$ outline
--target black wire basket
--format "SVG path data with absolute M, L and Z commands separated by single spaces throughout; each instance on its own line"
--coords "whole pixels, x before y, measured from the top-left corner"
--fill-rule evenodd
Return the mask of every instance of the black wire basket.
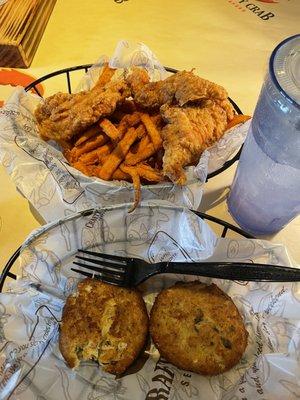
M 25 87 L 25 91 L 34 91 L 41 97 L 43 97 L 38 89 L 37 85 L 40 83 L 59 75 L 65 75 L 65 88 L 61 87 L 60 90 L 63 91 L 66 89 L 68 93 L 72 93 L 73 88 L 72 81 L 72 74 L 76 71 L 83 71 L 85 74 L 92 65 L 93 64 L 86 64 L 84 65 L 76 66 L 63 69 L 55 71 L 40 78 L 34 81 Z M 239 159 L 241 153 L 242 147 L 239 150 L 230 160 L 226 161 L 222 167 L 211 173 L 207 175 L 207 180 L 219 174 L 227 169 Z M 229 100 L 237 113 L 238 114 L 243 114 L 241 110 L 233 100 L 229 98 Z M 169 67 L 165 67 L 166 70 L 171 73 L 179 72 L 176 69 Z
M 85 74 L 92 65 L 93 64 L 86 64 L 84 65 L 76 66 L 55 71 L 40 78 L 34 81 L 25 87 L 25 91 L 35 91 L 38 96 L 43 97 L 37 86 L 44 81 L 59 75 L 65 75 L 66 78 L 65 83 L 65 87 L 68 93 L 72 93 L 72 72 L 77 71 L 84 71 Z M 210 221 L 211 224 L 217 226 L 221 231 L 220 237 L 225 237 L 230 233 L 234 233 L 234 234 L 244 238 L 254 238 L 253 236 L 233 225 L 216 217 L 193 210 L 193 212 L 203 219 Z M 11 272 L 11 269 L 18 258 L 21 250 L 21 245 L 9 259 L 4 268 L 0 277 L 0 293 L 2 290 L 5 282 L 9 279 L 17 280 L 17 276 Z M 222 167 L 208 175 L 207 180 L 219 174 L 228 168 L 239 159 L 242 148 L 241 147 L 234 157 L 224 163 Z M 229 99 L 235 110 L 239 114 L 244 114 L 233 100 L 229 98 Z M 176 69 L 168 67 L 165 67 L 168 72 L 173 73 L 177 73 Z M 65 90 L 62 86 L 59 90 Z
M 254 237 L 241 229 L 227 222 L 213 216 L 197 211 L 192 211 L 204 220 L 209 221 L 213 229 L 217 227 L 220 232 L 219 236 L 223 238 L 226 237 L 230 237 L 233 233 L 235 238 L 243 237 L 242 238 L 254 239 Z M 4 268 L 0 277 L 0 292 L 2 292 L 3 287 L 6 282 L 11 279 L 16 281 L 17 276 L 11 272 L 11 269 L 18 258 L 21 250 L 21 245 L 9 259 Z

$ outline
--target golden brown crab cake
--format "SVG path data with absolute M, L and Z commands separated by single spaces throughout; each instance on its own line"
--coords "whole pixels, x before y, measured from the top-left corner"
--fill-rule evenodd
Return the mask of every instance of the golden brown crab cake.
M 230 297 L 214 284 L 206 285 L 198 281 L 184 283 L 179 283 L 163 291 L 157 296 L 150 315 L 150 334 L 162 357 L 176 366 L 183 369 L 206 375 L 215 375 L 228 370 L 238 363 L 244 352 L 247 345 L 248 333 L 245 328 L 241 315 Z
M 64 307 L 60 331 L 59 345 L 61 352 L 69 367 L 73 368 L 78 366 L 82 360 L 95 360 L 101 365 L 105 371 L 116 375 L 124 372 L 135 360 L 143 348 L 147 338 L 149 321 L 145 304 L 141 295 L 137 290 L 115 286 L 93 279 L 86 279 L 78 284 L 77 292 L 69 296 Z

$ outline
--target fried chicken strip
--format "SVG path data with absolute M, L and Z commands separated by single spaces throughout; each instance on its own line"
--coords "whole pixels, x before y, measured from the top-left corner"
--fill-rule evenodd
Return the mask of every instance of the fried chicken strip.
M 123 79 L 119 81 L 110 82 L 103 86 L 96 85 L 93 89 L 73 94 L 58 93 L 46 99 L 43 103 L 39 105 L 35 113 L 41 135 L 44 139 L 65 140 L 69 140 L 75 135 L 83 131 L 95 123 L 102 117 L 108 116 L 113 113 L 117 105 L 123 101 L 128 97 L 129 93 L 127 85 Z
M 175 74 L 162 81 L 150 82 L 147 72 L 136 67 L 126 79 L 131 90 L 135 102 L 141 107 L 148 109 L 159 109 L 166 125 L 162 130 L 163 145 L 165 152 L 163 159 L 163 173 L 175 183 L 181 185 L 186 184 L 186 176 L 183 168 L 189 165 L 196 164 L 204 150 L 218 140 L 223 134 L 229 121 L 233 119 L 234 113 L 233 108 L 228 99 L 228 95 L 225 89 L 221 86 L 197 76 L 192 72 L 182 71 Z
M 186 182 L 186 177 L 183 167 L 197 164 L 200 157 L 203 151 L 219 139 L 225 131 L 228 119 L 233 117 L 233 112 L 228 105 L 226 101 L 212 103 L 209 107 L 182 107 L 165 105 L 161 107 L 161 113 L 167 124 L 162 130 L 163 144 L 165 151 L 163 159 L 163 171 L 164 175 L 169 177 L 171 181 L 179 185 L 184 185 Z
M 132 72 L 127 76 L 126 80 L 130 87 L 135 102 L 140 106 L 144 108 L 158 108 L 164 104 L 173 104 L 175 103 L 182 106 L 190 102 L 199 102 L 205 100 L 211 99 L 219 100 L 226 99 L 228 95 L 225 89 L 221 86 L 200 77 L 191 72 L 185 71 L 178 72 L 162 81 L 150 82 L 147 72 L 143 69 L 135 67 Z

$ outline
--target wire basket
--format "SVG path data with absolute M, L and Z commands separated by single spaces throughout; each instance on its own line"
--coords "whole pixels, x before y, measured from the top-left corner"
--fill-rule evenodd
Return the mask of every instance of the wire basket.
M 65 87 L 67 91 L 71 94 L 73 89 L 72 80 L 72 74 L 74 71 L 78 71 L 82 70 L 85 74 L 92 65 L 93 64 L 86 64 L 84 65 L 76 66 L 63 69 L 55 71 L 40 78 L 34 81 L 25 87 L 25 91 L 33 90 L 41 97 L 43 97 L 39 91 L 37 87 L 38 84 L 59 75 L 65 75 L 66 80 L 65 81 Z M 207 180 L 219 174 L 227 169 L 239 159 L 241 153 L 242 147 L 239 150 L 230 160 L 226 161 L 222 167 L 211 173 L 207 175 Z M 229 100 L 237 113 L 239 114 L 243 114 L 241 110 L 233 100 L 229 98 Z M 165 67 L 166 70 L 171 73 L 175 73 L 179 71 L 170 67 Z M 65 88 L 60 88 L 62 92 Z
M 244 238 L 253 239 L 254 237 L 241 229 L 227 222 L 210 215 L 203 213 L 198 211 L 192 210 L 194 213 L 204 220 L 208 220 L 213 229 L 216 227 L 220 230 L 220 235 L 222 238 L 227 237 L 234 235 L 235 238 L 243 237 Z M 4 285 L 9 279 L 16 280 L 17 276 L 10 271 L 14 264 L 17 260 L 20 254 L 21 249 L 21 245 L 14 253 L 10 258 L 4 268 L 0 277 L 0 291 L 1 293 Z

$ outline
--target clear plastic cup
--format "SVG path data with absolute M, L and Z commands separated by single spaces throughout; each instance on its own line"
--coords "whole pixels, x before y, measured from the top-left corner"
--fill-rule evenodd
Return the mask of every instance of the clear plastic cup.
M 230 213 L 236 222 L 245 230 L 255 235 L 264 235 L 276 233 L 300 213 L 300 34 L 289 38 L 280 43 L 274 50 L 270 58 L 268 71 L 255 110 L 251 124 L 243 149 L 227 202 Z

